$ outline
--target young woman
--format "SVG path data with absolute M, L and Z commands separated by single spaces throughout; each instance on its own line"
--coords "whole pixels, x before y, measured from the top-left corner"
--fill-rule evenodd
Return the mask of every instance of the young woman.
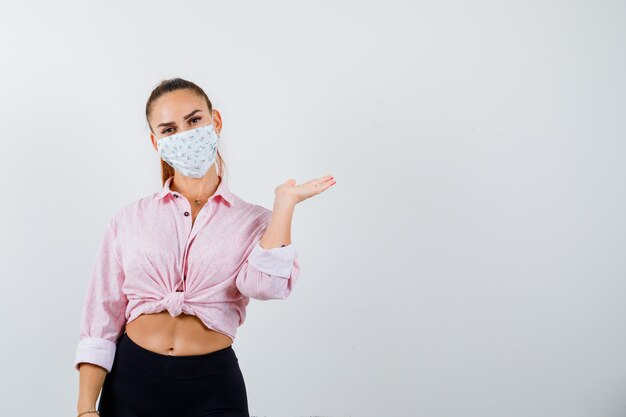
M 336 181 L 329 175 L 297 185 L 292 178 L 276 187 L 273 210 L 247 202 L 233 193 L 223 179 L 223 161 L 218 149 L 222 120 L 203 90 L 194 83 L 178 78 L 164 81 L 153 91 L 146 105 L 146 116 L 151 132 L 152 145 L 161 158 L 162 189 L 125 205 L 108 221 L 86 292 L 75 362 L 80 377 L 78 415 L 111 417 L 200 416 L 249 417 L 245 383 L 232 345 L 237 328 L 243 323 L 250 298 L 261 300 L 284 299 L 290 294 L 299 276 L 300 266 L 290 237 L 292 216 L 296 204 L 329 188 Z

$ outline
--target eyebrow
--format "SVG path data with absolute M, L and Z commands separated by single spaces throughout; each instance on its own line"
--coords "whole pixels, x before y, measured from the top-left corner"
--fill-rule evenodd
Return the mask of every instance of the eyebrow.
M 201 109 L 196 109 L 184 117 L 185 121 L 196 113 L 202 111 Z M 162 123 L 157 126 L 157 128 L 163 126 L 172 126 L 176 124 L 175 122 L 169 122 L 165 123 Z

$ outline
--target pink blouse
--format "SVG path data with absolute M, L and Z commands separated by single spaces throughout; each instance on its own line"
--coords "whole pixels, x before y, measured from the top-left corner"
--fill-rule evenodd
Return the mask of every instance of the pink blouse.
M 87 288 L 80 327 L 80 335 L 75 358 L 75 370 L 82 361 L 96 364 L 110 371 L 113 363 L 118 338 L 122 335 L 126 324 L 141 315 L 167 311 L 174 317 L 183 313 L 195 315 L 209 328 L 235 339 L 236 330 L 245 320 L 247 306 L 250 298 L 261 300 L 283 299 L 289 296 L 299 276 L 299 264 L 293 244 L 269 249 L 262 248 L 259 243 L 271 218 L 272 211 L 258 205 L 248 203 L 231 192 L 223 180 L 192 223 L 190 203 L 185 197 L 169 188 L 171 176 L 160 190 L 124 206 L 110 219 L 104 233 Z

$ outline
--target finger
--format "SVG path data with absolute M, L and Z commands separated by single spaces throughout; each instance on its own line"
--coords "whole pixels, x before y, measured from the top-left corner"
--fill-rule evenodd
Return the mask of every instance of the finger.
M 318 185 L 318 193 L 320 193 L 324 191 L 329 188 L 337 182 L 333 179 L 332 179 Z
M 319 185 L 324 183 L 335 178 L 331 175 L 327 175 L 325 176 L 313 179 L 302 184 L 304 184 Z

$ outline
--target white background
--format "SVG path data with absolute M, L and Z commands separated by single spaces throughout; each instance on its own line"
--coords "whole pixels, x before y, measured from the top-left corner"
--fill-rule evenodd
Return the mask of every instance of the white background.
M 303 270 L 298 286 L 286 301 L 252 302 L 234 345 L 247 385 L 251 415 L 273 417 L 314 416 L 337 417 L 424 416 L 614 417 L 626 415 L 626 267 L 625 256 L 626 7 L 623 1 L 318 1 L 210 2 L 206 1 L 4 2 L 0 6 L 0 88 L 2 203 L 2 315 L 0 415 L 75 416 L 79 374 L 73 368 L 83 297 L 98 244 L 108 219 L 122 205 L 160 189 L 159 157 L 150 144 L 144 112 L 149 92 L 163 79 L 180 76 L 201 85 L 223 116 L 224 151 L 231 190 L 246 200 L 272 208 L 274 186 L 292 177 L 300 182 L 331 173 L 338 184 L 296 207 L 292 235 Z

